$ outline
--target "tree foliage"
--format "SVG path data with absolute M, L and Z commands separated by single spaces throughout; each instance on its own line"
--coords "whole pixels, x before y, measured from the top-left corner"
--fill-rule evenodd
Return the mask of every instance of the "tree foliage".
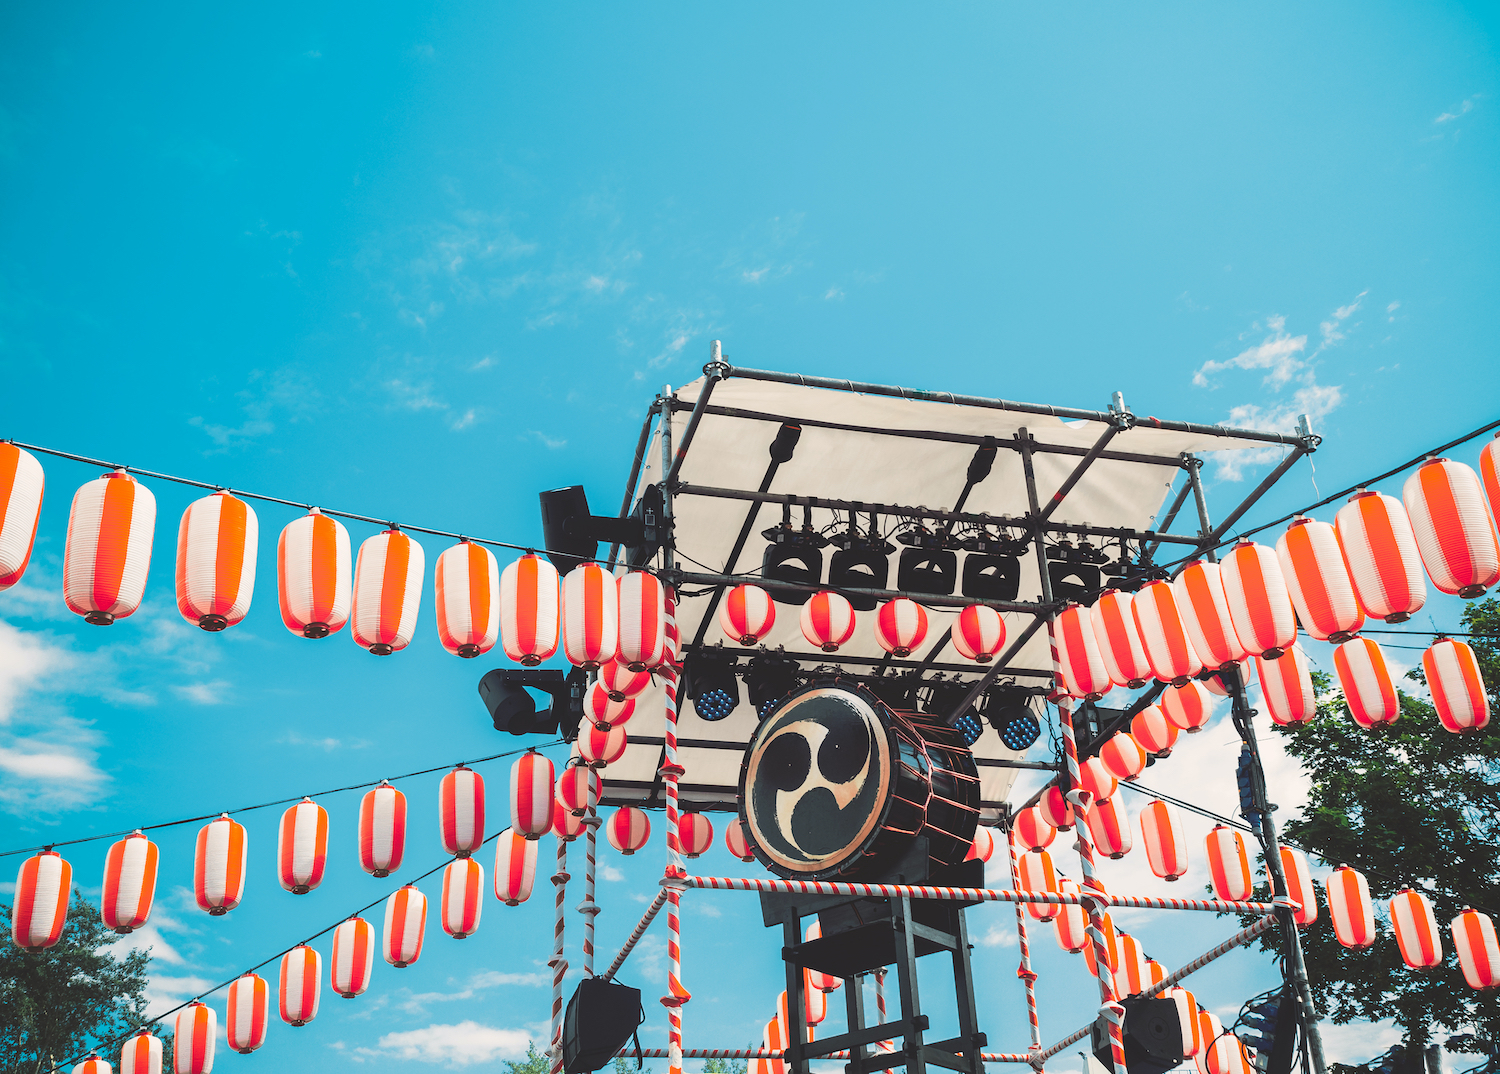
M 120 938 L 103 924 L 98 910 L 75 889 L 60 942 L 44 952 L 30 955 L 9 940 L 12 907 L 0 905 L 0 922 L 8 938 L 0 942 L 0 1071 L 37 1074 L 89 1048 L 93 1043 L 125 1034 L 143 1022 L 149 954 L 136 950 L 117 958 L 111 947 Z
M 515 1061 L 503 1061 L 506 1068 L 506 1074 L 548 1074 L 550 1067 L 549 1058 L 544 1054 L 538 1052 L 534 1041 L 529 1041 L 526 1058 Z

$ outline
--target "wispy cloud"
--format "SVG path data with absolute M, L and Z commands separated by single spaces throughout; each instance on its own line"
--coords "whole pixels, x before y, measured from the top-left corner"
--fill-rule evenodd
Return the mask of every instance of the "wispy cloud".
M 195 704 L 204 705 L 218 705 L 224 702 L 226 694 L 232 690 L 232 684 L 224 680 L 215 680 L 210 682 L 202 682 L 176 686 L 172 688 L 178 696 Z
M 95 765 L 99 737 L 89 724 L 73 716 L 58 705 L 47 688 L 60 675 L 77 665 L 74 654 L 44 634 L 26 632 L 0 619 L 0 770 L 7 777 L 0 780 L 0 807 L 19 814 L 78 808 L 94 802 L 109 777 Z M 34 707 L 28 703 L 30 694 L 40 693 L 40 703 Z
M 566 446 L 568 442 L 566 438 L 553 437 L 538 430 L 529 430 L 521 435 L 521 439 L 534 439 L 550 450 L 557 450 Z
M 434 1024 L 422 1029 L 388 1033 L 380 1037 L 376 1049 L 361 1047 L 350 1050 L 354 1056 L 362 1058 L 392 1058 L 457 1068 L 524 1057 L 532 1036 L 522 1029 L 507 1029 L 483 1025 L 470 1019 L 454 1024 Z
M 1433 119 L 1435 124 L 1445 124 L 1450 123 L 1471 112 L 1475 106 L 1476 101 L 1481 98 L 1482 94 L 1476 94 L 1463 100 L 1454 112 L 1443 112 Z

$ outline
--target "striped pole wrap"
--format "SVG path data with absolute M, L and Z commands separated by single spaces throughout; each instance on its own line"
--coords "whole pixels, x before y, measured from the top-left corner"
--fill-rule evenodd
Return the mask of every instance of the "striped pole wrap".
M 1038 1012 L 1035 988 L 1036 974 L 1031 967 L 1025 908 L 1023 904 L 1015 903 L 1020 953 L 1020 962 L 1018 973 L 1024 984 L 1030 1028 L 1030 1048 L 1034 1053 L 1041 1049 Z M 1018 872 L 1018 860 L 1014 831 L 1007 829 L 1007 843 L 1009 851 L 1010 877 L 1014 887 L 1019 889 Z M 1036 1069 L 1042 1069 L 1039 1060 Z
M 875 971 L 874 976 L 878 1021 L 883 1025 L 887 1019 L 887 1015 L 885 991 L 885 979 L 888 971 L 884 966 Z M 890 1041 L 882 1041 L 881 1043 L 889 1048 L 894 1044 Z M 883 1074 L 892 1074 L 891 1068 L 886 1068 Z
M 586 831 L 585 853 L 586 859 L 584 896 L 576 910 L 584 917 L 583 950 L 583 971 L 585 977 L 592 977 L 594 973 L 594 949 L 595 917 L 601 911 L 596 901 L 596 856 L 597 830 L 600 824 L 597 810 L 598 784 L 593 780 L 587 780 L 587 813 L 584 823 Z
M 562 1043 L 563 1023 L 563 982 L 568 969 L 568 964 L 564 956 L 565 908 L 565 888 L 570 877 L 567 871 L 567 841 L 557 837 L 557 871 L 551 879 L 556 888 L 555 905 L 554 954 L 548 965 L 553 968 L 552 1026 L 551 1069 L 552 1074 L 561 1074 L 563 1067 Z
M 683 1058 L 718 1059 L 762 1059 L 775 1060 L 784 1058 L 784 1052 L 776 1049 L 683 1049 Z M 1032 1057 L 1026 1053 L 981 1053 L 981 1060 L 987 1063 L 1029 1063 Z M 616 1058 L 630 1059 L 643 1058 L 668 1058 L 668 1049 L 643 1049 L 639 1051 L 627 1049 L 617 1053 Z M 818 1057 L 822 1059 L 847 1060 L 850 1056 L 848 1051 L 840 1050 Z
M 666 838 L 668 854 L 665 879 L 676 881 L 685 875 L 681 852 L 678 784 L 684 772 L 677 755 L 677 700 L 678 670 L 669 663 L 663 669 L 665 709 L 664 734 L 664 762 L 660 771 L 664 778 L 666 811 Z M 681 1074 L 682 1025 L 680 1008 L 692 998 L 681 979 L 680 903 L 682 887 L 677 882 L 667 886 L 668 960 L 668 995 L 661 997 L 661 1003 L 669 1010 L 669 1074 Z
M 604 975 L 604 979 L 613 979 L 639 941 L 643 937 L 649 926 L 666 902 L 668 894 L 664 887 L 658 893 Z

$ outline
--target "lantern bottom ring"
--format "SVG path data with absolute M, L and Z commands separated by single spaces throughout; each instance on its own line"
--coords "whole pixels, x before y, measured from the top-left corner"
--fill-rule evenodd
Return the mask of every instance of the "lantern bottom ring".
M 210 916 L 225 916 L 228 912 L 228 908 L 221 906 L 216 906 L 209 909 L 208 912 Z
M 1330 643 L 1340 644 L 1352 640 L 1358 636 L 1358 631 L 1339 631 L 1329 635 L 1327 639 Z
M 1394 612 L 1383 619 L 1388 624 L 1397 624 L 1408 621 L 1411 617 L 1409 613 L 1405 612 Z
M 309 623 L 303 627 L 301 633 L 305 638 L 314 639 L 320 639 L 326 637 L 331 633 L 328 624 L 319 622 L 317 623 Z
M 1457 595 L 1464 599 L 1472 599 L 1484 595 L 1487 587 L 1482 585 L 1475 584 L 1463 587 L 1459 589 Z
M 93 625 L 105 626 L 112 625 L 115 621 L 116 617 L 110 612 L 96 610 L 88 612 L 84 617 L 86 623 Z
M 385 656 L 391 655 L 394 651 L 393 645 L 387 643 L 376 643 L 368 647 L 372 655 Z
M 462 658 L 469 659 L 477 658 L 481 653 L 479 646 L 474 644 L 465 644 L 459 646 L 457 650 L 457 655 Z
M 201 629 L 210 632 L 218 632 L 227 628 L 228 624 L 227 618 L 218 614 L 205 614 L 198 619 L 198 624 Z

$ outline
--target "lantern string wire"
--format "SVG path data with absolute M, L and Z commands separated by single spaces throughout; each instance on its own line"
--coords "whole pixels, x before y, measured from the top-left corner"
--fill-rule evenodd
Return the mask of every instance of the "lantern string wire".
M 263 803 L 113 832 L 66 840 L 55 840 L 41 845 L 0 852 L 0 858 L 108 839 L 120 838 L 138 832 L 150 831 L 203 821 L 209 821 L 224 815 L 233 815 L 335 794 L 377 786 L 384 782 L 390 782 L 442 771 L 450 771 L 454 766 L 443 765 L 337 788 L 284 798 Z M 560 738 L 534 747 L 521 748 L 458 763 L 467 767 L 524 753 L 532 749 L 545 749 L 565 742 Z

